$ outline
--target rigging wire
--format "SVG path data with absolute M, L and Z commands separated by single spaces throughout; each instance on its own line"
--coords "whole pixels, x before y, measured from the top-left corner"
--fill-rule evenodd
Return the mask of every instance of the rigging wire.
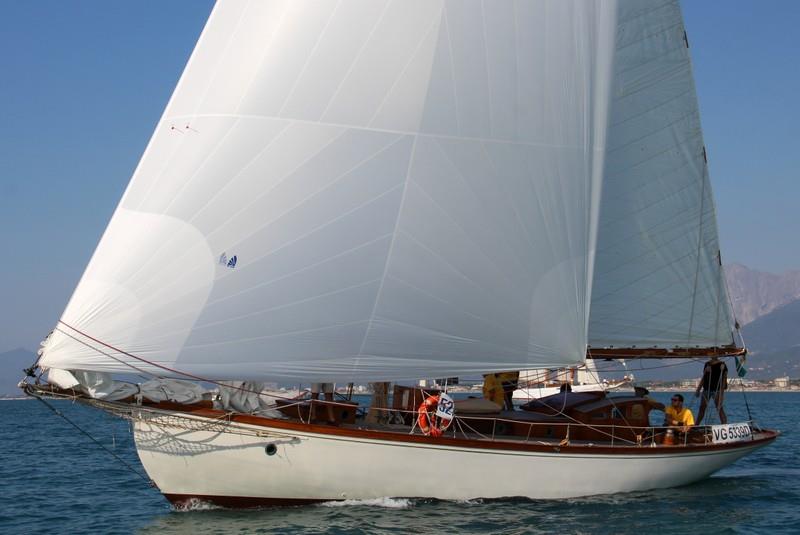
M 290 401 L 295 401 L 289 398 L 272 394 L 266 394 L 241 386 L 225 384 L 223 382 L 205 378 L 175 369 L 151 361 L 135 355 L 113 346 L 91 336 L 60 320 L 58 322 L 79 334 L 107 348 L 146 364 L 193 380 L 209 383 L 221 387 L 228 388 L 247 393 L 252 393 L 257 395 Z M 164 376 L 149 372 L 134 365 L 124 360 L 118 358 L 68 333 L 62 329 L 55 328 L 60 332 L 78 342 L 93 350 L 141 373 L 158 378 L 166 378 L 169 376 Z M 330 404 L 339 405 L 343 405 L 337 402 L 325 402 Z
M 220 382 L 204 378 L 156 363 L 122 350 L 93 337 L 60 320 L 58 321 L 64 326 L 95 342 L 112 350 L 152 366 L 192 379 L 239 390 L 244 392 L 291 401 L 296 401 L 269 394 L 264 394 L 260 392 L 240 386 L 227 385 Z M 96 347 L 66 332 L 63 329 L 55 328 L 60 332 L 80 343 L 112 359 L 136 370 L 142 373 L 156 377 L 160 377 L 159 375 L 143 370 Z M 685 362 L 681 362 L 647 369 L 664 368 L 688 364 Z M 82 432 L 88 436 L 105 450 L 117 457 L 117 456 L 108 450 L 88 434 L 78 428 Z M 745 401 L 747 408 L 749 419 L 752 420 L 749 404 L 745 396 Z M 564 412 L 566 401 L 566 395 L 564 401 L 564 405 L 557 413 L 567 416 Z M 52 410 L 66 419 L 66 417 L 61 414 L 55 409 L 49 406 L 48 407 Z M 445 392 L 447 388 L 447 382 L 445 382 Z M 695 361 L 700 359 L 690 359 L 688 360 Z M 44 402 L 44 400 L 37 397 L 40 401 Z M 617 407 L 612 401 L 612 406 Z M 135 472 L 141 477 L 141 473 Z M 595 372 L 601 371 L 596 368 Z M 412 434 L 414 429 L 412 423 Z M 340 403 L 332 402 L 335 405 Z M 70 422 L 73 425 L 77 428 L 74 423 Z
M 41 402 L 51 411 L 62 418 L 73 427 L 88 438 L 103 450 L 113 457 L 125 467 L 147 483 L 149 486 L 156 487 L 155 483 L 110 449 L 93 437 L 93 436 L 67 417 L 64 413 L 53 406 L 40 396 L 30 393 L 28 394 Z
M 734 327 L 736 332 L 739 336 L 742 346 L 745 350 L 745 356 L 742 362 L 742 368 L 744 365 L 744 360 L 746 359 L 747 349 L 746 343 L 737 318 L 736 315 L 735 310 L 731 303 L 730 309 L 734 323 Z M 739 381 L 740 390 L 744 399 L 749 421 L 753 420 L 751 411 L 744 386 L 744 380 Z M 727 277 L 724 276 L 724 267 L 723 269 L 723 278 L 728 299 L 730 304 L 731 294 L 729 287 Z M 734 362 L 734 368 L 739 379 L 743 379 L 743 375 L 739 375 L 738 357 Z

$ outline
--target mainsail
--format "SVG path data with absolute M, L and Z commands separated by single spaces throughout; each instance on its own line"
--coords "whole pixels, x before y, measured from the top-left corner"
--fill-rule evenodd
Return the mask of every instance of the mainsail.
M 115 213 L 39 362 L 43 367 L 180 376 L 181 372 L 214 379 L 332 380 L 347 381 L 390 380 L 569 365 L 582 362 L 586 351 L 598 202 L 603 174 L 614 56 L 625 52 L 614 46 L 618 12 L 616 1 L 494 1 L 377 0 L 316 3 L 262 0 L 218 3 Z M 624 168 L 616 151 L 608 168 Z
M 717 348 L 734 344 L 734 326 L 721 263 L 715 213 L 685 30 L 677 1 L 621 2 L 617 29 L 614 76 L 596 254 L 589 335 L 591 348 Z

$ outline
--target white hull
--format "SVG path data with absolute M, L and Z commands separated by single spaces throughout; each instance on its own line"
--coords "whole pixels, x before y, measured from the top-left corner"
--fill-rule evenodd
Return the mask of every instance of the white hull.
M 199 417 L 193 421 L 213 426 L 208 430 L 174 427 L 176 419 L 167 412 L 135 419 L 135 437 L 140 460 L 157 487 L 174 503 L 194 497 L 236 506 L 385 497 L 429 497 L 451 500 L 520 496 L 536 499 L 554 499 L 678 486 L 702 479 L 772 440 L 752 442 L 722 449 L 707 448 L 641 447 L 622 451 L 590 453 L 568 453 L 571 448 L 539 447 L 539 451 L 523 451 L 517 443 L 506 448 L 495 442 L 493 449 L 471 445 L 442 444 L 433 439 L 414 442 L 367 438 L 336 429 L 328 433 L 284 429 L 280 427 L 241 425 L 239 433 L 226 432 L 213 420 Z M 273 443 L 277 449 L 274 455 L 267 455 L 266 448 Z

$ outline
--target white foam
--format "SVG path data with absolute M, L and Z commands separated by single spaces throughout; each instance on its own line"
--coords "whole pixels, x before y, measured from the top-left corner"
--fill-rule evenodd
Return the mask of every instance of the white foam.
M 173 505 L 173 509 L 178 512 L 183 512 L 206 511 L 220 509 L 222 508 L 206 501 L 201 500 L 197 498 L 190 498 L 188 501 Z
M 410 508 L 412 504 L 411 499 L 392 498 L 382 497 L 384 498 L 364 499 L 349 499 L 338 501 L 325 502 L 319 505 L 326 507 L 362 506 L 382 507 L 392 509 L 401 509 Z

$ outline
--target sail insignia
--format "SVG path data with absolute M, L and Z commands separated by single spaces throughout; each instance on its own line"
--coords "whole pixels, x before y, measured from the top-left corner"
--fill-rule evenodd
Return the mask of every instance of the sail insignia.
M 233 255 L 230 259 L 227 256 L 223 251 L 219 258 L 219 265 L 232 269 L 236 267 L 237 260 L 237 256 Z

